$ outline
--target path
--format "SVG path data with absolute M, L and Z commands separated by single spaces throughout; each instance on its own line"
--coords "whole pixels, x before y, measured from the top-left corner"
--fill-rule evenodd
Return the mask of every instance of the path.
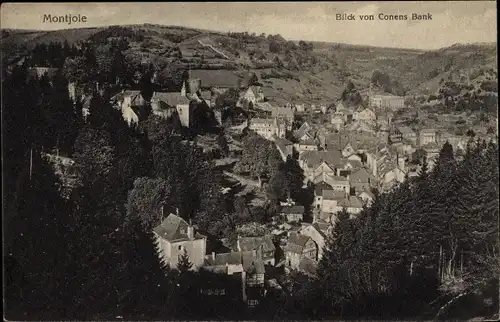
M 209 44 L 205 44 L 200 40 L 197 41 L 202 45 L 202 46 L 211 48 L 211 49 L 225 58 L 229 60 L 232 59 L 224 53 L 213 47 L 213 46 Z

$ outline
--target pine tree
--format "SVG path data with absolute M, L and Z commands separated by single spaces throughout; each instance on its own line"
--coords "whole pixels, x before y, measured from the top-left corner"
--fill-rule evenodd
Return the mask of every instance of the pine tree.
M 25 278 L 15 283 L 20 283 L 20 305 L 14 305 L 23 308 L 35 319 L 52 318 L 63 318 L 61 308 L 65 308 L 66 301 L 71 292 L 67 287 L 69 277 L 66 273 L 68 262 L 68 250 L 65 243 L 54 245 L 54 240 L 66 240 L 73 221 L 68 210 L 66 202 L 61 196 L 61 183 L 46 160 L 35 150 L 32 154 L 31 171 L 24 176 L 19 177 L 22 187 L 19 192 L 18 200 L 13 209 L 14 213 L 11 220 L 8 224 L 8 231 L 5 239 L 7 252 L 14 259 Z M 12 317 L 23 318 L 15 312 L 6 311 Z M 15 294 L 6 294 L 7 299 Z
M 186 272 L 192 269 L 193 265 L 194 264 L 189 261 L 189 257 L 185 248 L 183 253 L 179 255 L 178 263 L 177 264 L 177 269 L 181 274 Z

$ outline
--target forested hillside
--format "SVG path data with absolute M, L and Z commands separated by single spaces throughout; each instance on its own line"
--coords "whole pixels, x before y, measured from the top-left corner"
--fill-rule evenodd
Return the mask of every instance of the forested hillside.
M 150 64 L 157 73 L 159 82 L 178 82 L 184 69 L 224 69 L 237 72 L 253 71 L 263 83 L 266 95 L 279 104 L 289 101 L 304 101 L 328 104 L 338 99 L 347 81 L 352 80 L 360 89 L 367 89 L 376 71 L 389 77 L 379 86 L 381 91 L 401 95 L 436 95 L 442 83 L 448 81 L 460 82 L 461 75 L 468 73 L 479 89 L 483 82 L 498 80 L 496 73 L 492 73 L 490 80 L 474 77 L 497 69 L 495 44 L 458 45 L 434 51 L 425 51 L 361 46 L 288 40 L 278 35 L 212 32 L 180 27 L 145 24 L 141 25 L 78 29 L 73 29 L 44 32 L 5 30 L 2 34 L 2 53 L 7 64 L 14 63 L 29 55 L 35 47 L 56 42 L 62 43 L 66 42 L 71 46 L 86 43 L 94 49 L 98 58 L 100 53 L 113 57 L 113 43 L 120 42 L 120 49 L 133 75 L 141 64 Z

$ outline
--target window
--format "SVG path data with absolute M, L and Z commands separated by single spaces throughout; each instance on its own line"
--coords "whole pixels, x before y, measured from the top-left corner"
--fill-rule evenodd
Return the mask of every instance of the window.
M 180 252 L 182 249 L 182 245 L 178 245 L 177 247 Z

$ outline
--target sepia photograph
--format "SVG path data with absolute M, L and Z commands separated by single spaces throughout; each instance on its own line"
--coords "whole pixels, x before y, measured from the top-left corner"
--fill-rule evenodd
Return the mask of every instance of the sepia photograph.
M 370 1 L 296 2 L 171 2 L 3 3 L 0 8 L 1 96 L 3 317 L 5 321 L 156 321 L 357 320 L 494 321 L 500 319 L 500 254 L 497 23 L 497 1 Z

